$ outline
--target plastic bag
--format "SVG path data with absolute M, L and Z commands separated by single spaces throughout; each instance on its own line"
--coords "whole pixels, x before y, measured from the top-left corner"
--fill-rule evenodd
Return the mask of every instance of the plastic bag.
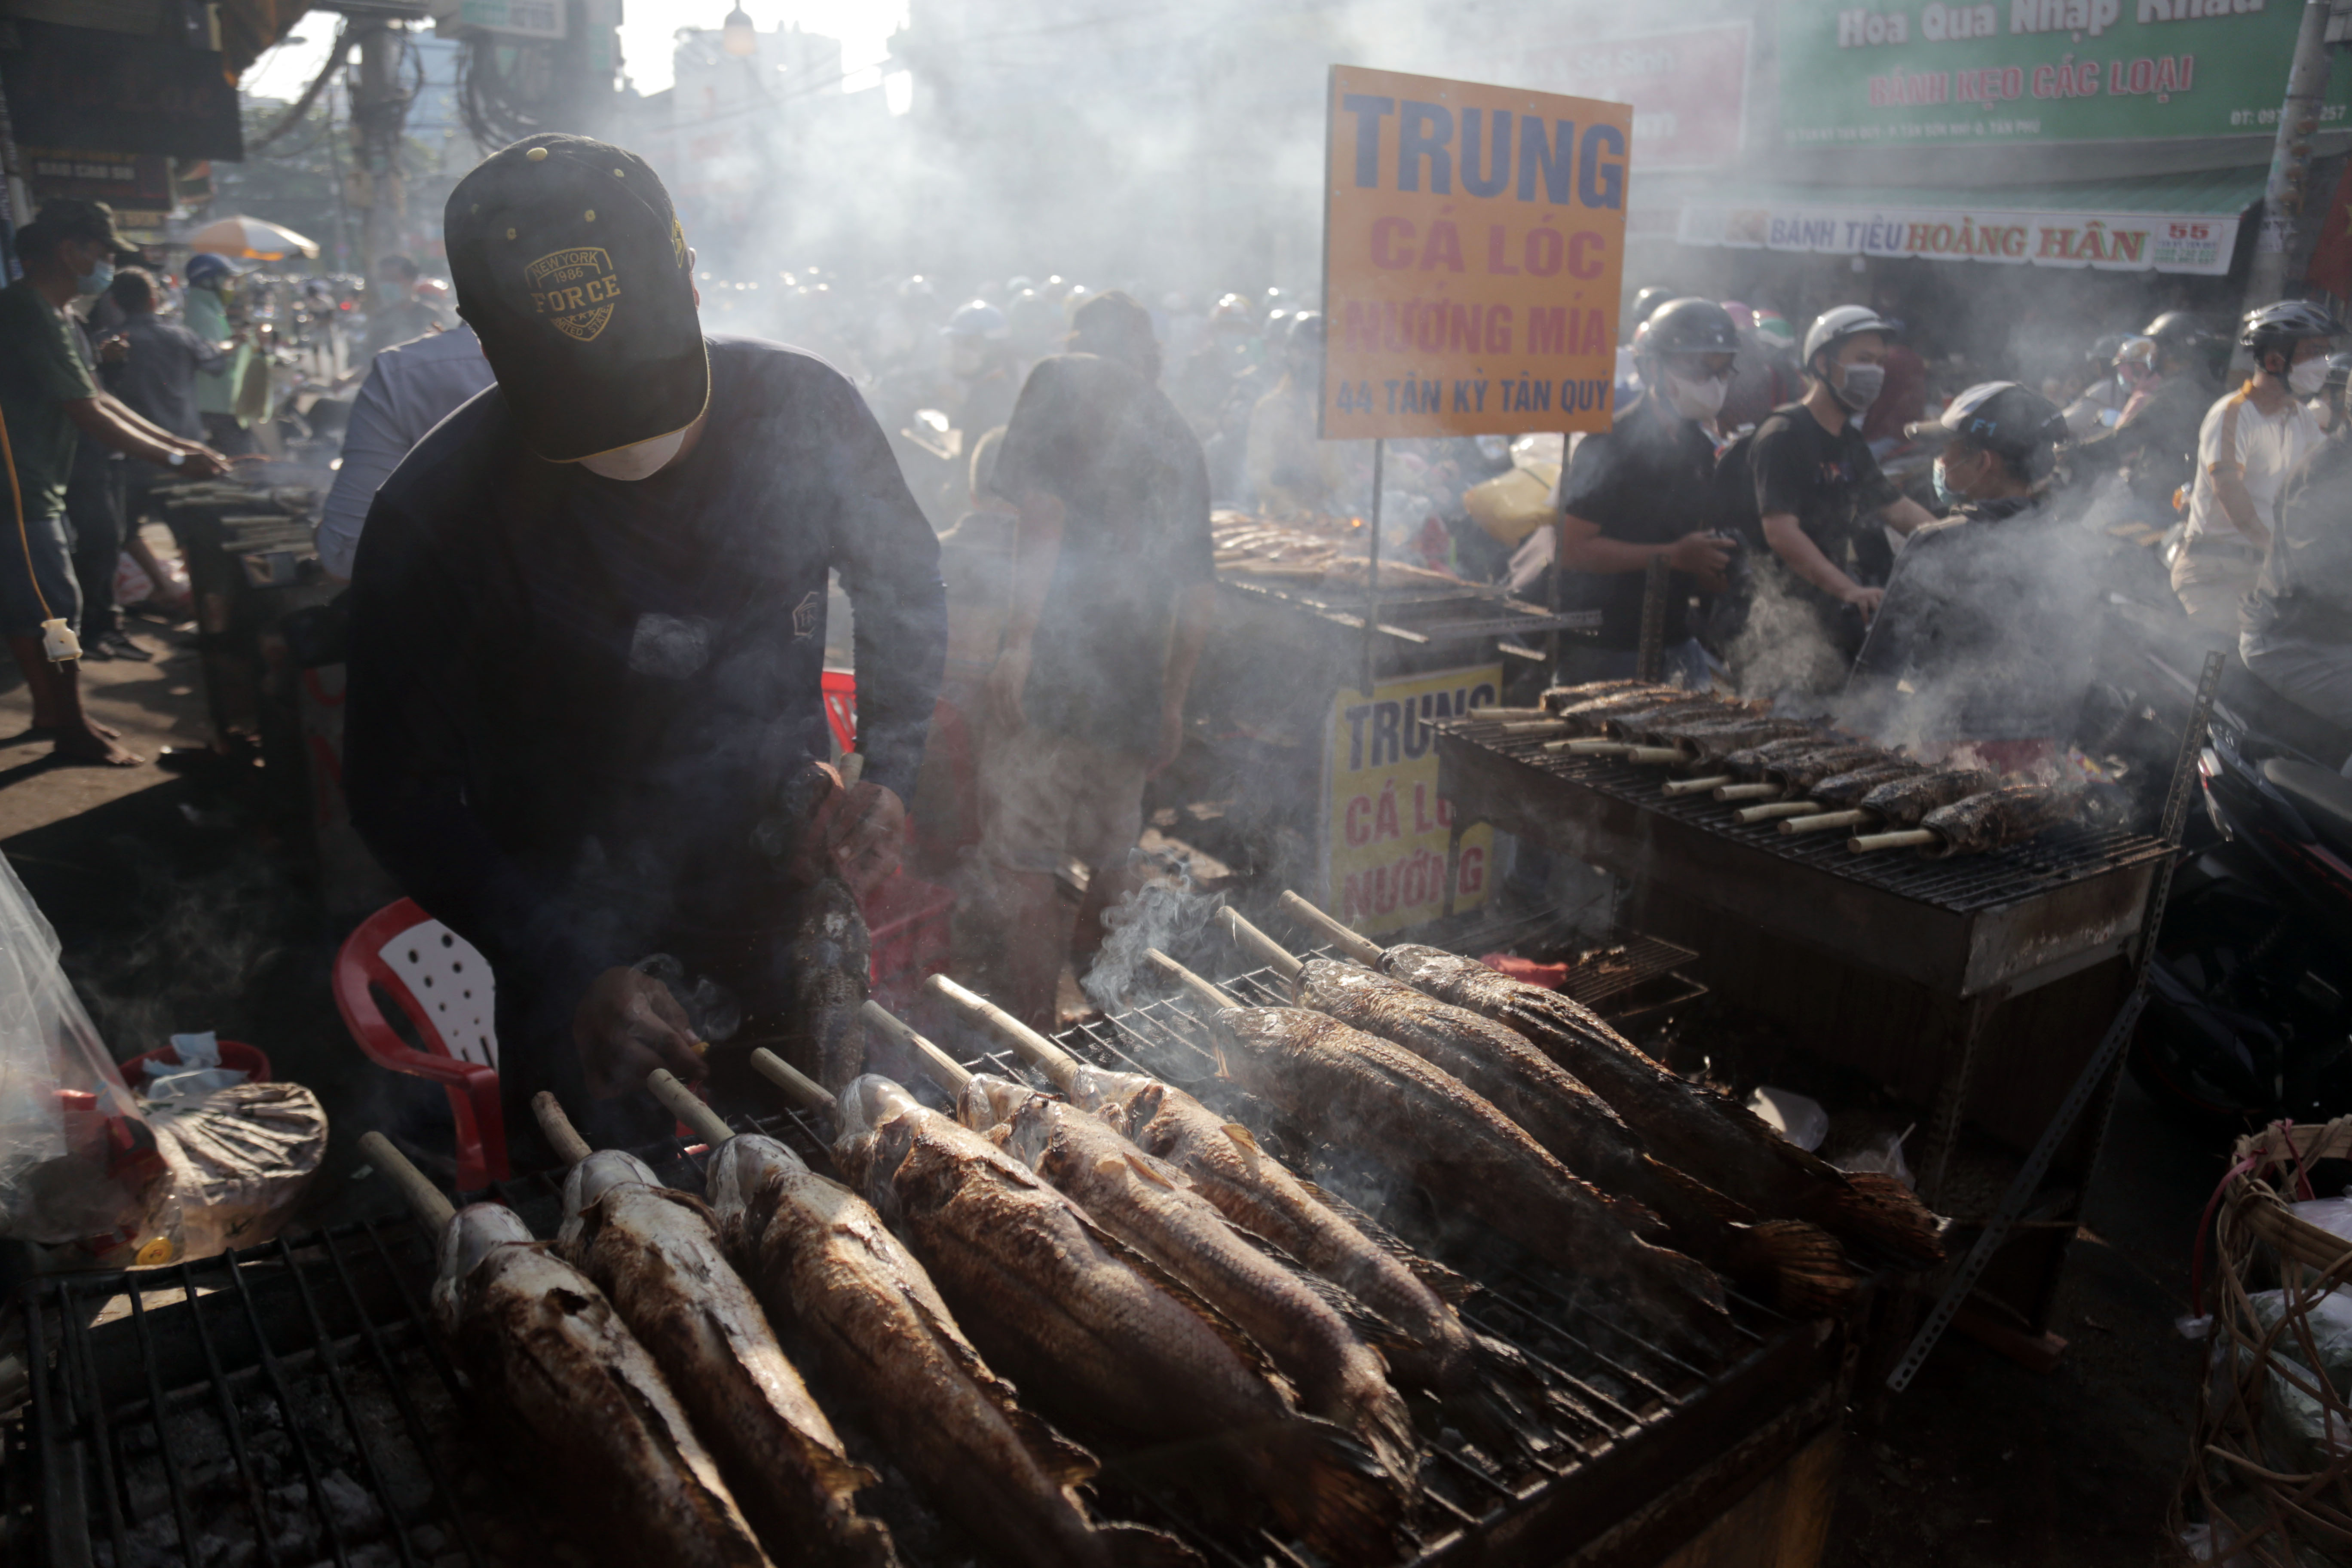
M 1916 1124 L 1898 1132 L 1884 1132 L 1868 1141 L 1860 1148 L 1833 1162 L 1840 1169 L 1853 1173 L 1876 1173 L 1893 1176 L 1906 1187 L 1916 1187 L 1916 1181 L 1903 1152 L 1903 1146 L 1915 1128 Z
M 182 1248 L 173 1261 L 201 1259 L 234 1247 L 257 1246 L 275 1236 L 291 1215 L 320 1163 L 328 1142 L 329 1121 L 313 1093 L 298 1084 L 273 1081 L 236 1083 L 200 1097 L 152 1104 L 161 1145 L 175 1176 Z
M 2264 1439 L 2298 1469 L 2321 1470 L 2352 1454 L 2352 1422 L 2294 1381 L 2315 1384 L 2323 1379 L 2340 1401 L 2352 1396 L 2352 1296 L 2334 1290 L 2308 1301 L 2304 1316 L 2319 1364 L 2315 1371 L 2304 1364 L 2302 1338 L 2289 1330 L 2273 1341 L 2262 1392 Z M 2248 1298 L 2257 1321 L 2265 1331 L 2276 1326 L 2286 1309 L 2285 1291 L 2261 1291 Z M 2217 1345 L 2217 1372 L 2221 1371 L 2221 1346 Z
M 1829 1131 L 1830 1117 L 1819 1101 L 1790 1090 L 1760 1085 L 1749 1097 L 1746 1108 L 1759 1117 L 1788 1141 L 1808 1151 L 1818 1149 Z
M 145 603 L 154 595 L 156 587 L 147 573 L 128 552 L 121 552 L 118 556 L 114 579 L 114 602 L 118 605 L 138 605 Z
M 152 1126 L 130 1091 L 58 964 L 59 942 L 4 855 L 0 856 L 0 1235 L 46 1245 L 76 1242 L 100 1251 L 137 1243 L 167 1223 L 173 1184 Z
M 139 1093 L 152 1112 L 173 1102 L 193 1103 L 230 1086 L 244 1083 L 249 1076 L 245 1070 L 223 1067 L 215 1032 L 171 1036 L 171 1043 L 179 1059 L 175 1067 L 161 1067 L 151 1058 Z

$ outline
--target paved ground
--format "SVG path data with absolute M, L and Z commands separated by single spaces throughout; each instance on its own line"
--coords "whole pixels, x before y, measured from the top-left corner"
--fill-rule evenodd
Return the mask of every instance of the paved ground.
M 1879 1423 L 1854 1420 L 1826 1568 L 2132 1568 L 2163 1560 L 2159 1521 L 2186 1455 L 2198 1355 L 2171 1329 L 2186 1302 L 2189 1247 L 2198 1214 L 2221 1168 L 2218 1152 L 2182 1136 L 2127 1084 L 2058 1324 L 2073 1347 L 2054 1374 L 2030 1374 L 1969 1341 L 1950 1340 Z M 147 1049 L 174 1030 L 207 1028 L 264 1047 L 283 1076 L 313 1087 L 340 1131 L 385 1124 L 427 1141 L 447 1121 L 438 1092 L 369 1066 L 348 1041 L 325 983 L 341 936 L 268 840 L 252 780 L 49 766 L 37 746 L 5 743 L 25 725 L 25 694 L 0 692 L 0 845 L 62 934 L 70 970 L 118 1056 Z M 154 666 L 92 665 L 92 706 L 151 759 L 161 744 L 201 742 L 205 721 L 184 634 L 141 632 L 172 652 Z M 389 1205 L 381 1182 L 352 1180 L 352 1139 L 339 1136 L 309 1204 L 312 1219 Z

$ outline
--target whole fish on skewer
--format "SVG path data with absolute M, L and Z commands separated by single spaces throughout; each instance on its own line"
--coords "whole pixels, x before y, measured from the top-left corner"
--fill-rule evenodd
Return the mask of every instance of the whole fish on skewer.
M 1773 800 L 1802 796 L 1813 783 L 1833 774 L 1885 762 L 1894 754 L 1874 745 L 1848 742 L 1792 752 L 1763 761 L 1759 768 L 1757 782 L 1722 785 L 1712 793 L 1717 801 Z
M 542 1458 L 537 1468 L 564 1495 L 561 1518 L 577 1527 L 583 1546 L 618 1552 L 619 1560 L 694 1568 L 772 1568 L 719 1472 L 655 1363 L 593 1281 L 535 1239 L 520 1216 L 500 1204 L 478 1204 L 458 1211 L 378 1131 L 360 1138 L 361 1153 L 401 1191 L 425 1233 L 436 1237 L 436 1278 L 430 1292 L 430 1319 L 495 1418 L 513 1424 Z
M 1386 1364 L 1311 1279 L 1239 1234 L 1182 1172 L 1149 1155 L 1094 1114 L 1058 1098 L 990 1074 L 965 1080 L 958 1097 L 958 1121 L 983 1133 L 1080 1206 L 1114 1236 L 1193 1289 L 1253 1338 L 1297 1386 L 1301 1408 L 1341 1426 L 1370 1448 L 1405 1494 L 1416 1493 L 1420 1447 L 1403 1401 L 1388 1384 Z
M 1217 1115 L 1185 1090 L 1147 1075 L 1103 1069 L 1077 1061 L 1003 1012 L 943 976 L 933 976 L 927 987 L 972 1021 L 992 1027 L 1076 1104 L 1099 1116 L 1149 1154 L 1185 1173 L 1199 1192 L 1236 1226 L 1269 1240 L 1311 1270 L 1342 1289 L 1403 1336 L 1404 1342 L 1382 1347 L 1397 1374 L 1416 1385 L 1451 1395 L 1468 1388 L 1475 1370 L 1476 1342 L 1450 1304 L 1392 1253 L 1335 1210 L 1321 1193 L 1261 1150 L 1249 1130 Z
M 922 1105 L 893 1081 L 867 1075 L 835 1099 L 835 1159 L 908 1241 L 976 1341 L 1035 1394 L 1084 1420 L 1158 1447 L 1186 1447 L 1225 1485 L 1243 1484 L 1265 1498 L 1284 1522 L 1325 1555 L 1350 1563 L 1383 1559 L 1402 1517 L 1403 1497 L 1372 1454 L 1339 1427 L 1297 1410 L 1287 1381 L 1231 1321 L 1162 1269 L 1113 1237 L 1079 1207 L 980 1134 Z
M 1547 711 L 1558 714 L 1590 704 L 1647 692 L 1663 692 L 1675 689 L 1664 683 L 1634 679 L 1616 679 L 1549 688 L 1539 699 Z
M 1850 840 L 1850 847 L 1857 853 L 1891 847 L 1917 847 L 1929 858 L 1983 853 L 2025 841 L 2045 829 L 2079 817 L 2089 799 L 2087 791 L 2016 783 L 1983 791 L 1924 814 L 1916 828 L 1861 836 Z
M 1611 1106 L 1642 1139 L 1654 1155 L 1770 1217 L 1807 1220 L 1849 1241 L 1869 1241 L 1907 1263 L 1925 1265 L 1942 1258 L 1937 1220 L 1896 1179 L 1843 1172 L 1785 1140 L 1744 1108 L 1666 1069 L 1566 995 L 1512 980 L 1476 962 L 1428 947 L 1407 945 L 1380 951 L 1292 893 L 1283 903 L 1318 930 L 1340 933 L 1383 972 L 1436 997 L 1502 1023 L 1532 1043 Z
M 857 1411 L 925 1495 L 1001 1561 L 1069 1568 L 1106 1568 L 1130 1563 L 1199 1564 L 1195 1555 L 1157 1531 L 1091 1521 L 1075 1489 L 1097 1469 L 1094 1458 L 1023 1405 L 1013 1385 L 993 1372 L 968 1340 L 925 1271 L 865 1201 L 836 1182 L 814 1173 L 786 1144 L 764 1136 L 745 1134 L 720 1142 L 708 1167 L 709 1199 L 744 1276 L 775 1319 L 793 1324 L 834 1384 L 856 1395 Z
M 1621 1291 L 1673 1349 L 1704 1356 L 1721 1352 L 1732 1341 L 1719 1280 L 1703 1266 L 1684 1255 L 1641 1241 L 1610 1201 L 1567 1169 L 1494 1105 L 1412 1052 L 1306 1008 L 1244 1008 L 1155 951 L 1152 962 L 1184 983 L 1206 1005 L 1226 1068 L 1244 1087 L 1314 1132 L 1343 1135 L 1350 1144 L 1405 1170 L 1442 1203 L 1454 1205 L 1530 1252 L 1571 1274 Z
M 1880 828 L 1914 828 L 1927 813 L 1992 787 L 1998 780 L 1989 770 L 1970 768 L 1924 769 L 1880 781 L 1853 800 L 1838 801 L 1839 808 L 1782 826 L 1782 833 L 1811 833 L 1874 825 Z
M 1759 1221 L 1742 1204 L 1650 1157 L 1638 1137 L 1600 1099 L 1515 1031 L 1477 1014 L 1441 1002 L 1401 982 L 1349 963 L 1311 959 L 1298 965 L 1291 984 L 1298 1004 L 1406 1048 L 1488 1100 L 1574 1173 L 1607 1194 L 1622 1194 L 1662 1220 L 1673 1246 L 1772 1298 L 1787 1310 L 1841 1312 L 1859 1285 L 1833 1238 L 1817 1227 L 1801 1221 Z M 1642 1217 L 1622 1215 L 1643 1231 Z
M 558 1152 L 578 1156 L 563 1184 L 565 1219 L 554 1244 L 557 1254 L 596 1283 L 656 1362 L 715 1456 L 740 1507 L 775 1558 L 878 1568 L 898 1563 L 887 1528 L 858 1512 L 855 1495 L 877 1479 L 848 1458 L 838 1436 L 779 1343 L 763 1310 L 726 1258 L 717 1222 L 699 1198 L 667 1188 L 643 1162 L 622 1151 L 588 1151 L 544 1092 L 535 1107 Z

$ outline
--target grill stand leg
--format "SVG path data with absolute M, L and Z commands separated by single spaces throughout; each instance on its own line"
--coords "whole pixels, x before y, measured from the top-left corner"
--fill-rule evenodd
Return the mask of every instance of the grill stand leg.
M 1999 989 L 1968 999 L 1952 1026 L 1958 1049 L 1939 1086 L 1933 1112 L 1933 1147 L 1921 1196 L 1930 1208 L 1941 1213 L 1946 1187 L 1969 1100 L 1979 1050 L 1989 1018 L 2006 997 L 2006 992 Z

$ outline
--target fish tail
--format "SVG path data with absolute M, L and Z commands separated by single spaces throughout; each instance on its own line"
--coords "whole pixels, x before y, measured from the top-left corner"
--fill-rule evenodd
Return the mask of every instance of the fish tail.
M 1380 1562 L 1392 1556 L 1403 1519 L 1406 1500 L 1395 1481 L 1370 1449 L 1345 1430 L 1327 1421 L 1303 1415 L 1280 1426 L 1259 1448 L 1260 1478 L 1279 1517 L 1320 1554 L 1341 1563 Z
M 818 1559 L 845 1568 L 898 1568 L 899 1561 L 891 1533 L 883 1522 L 844 1508 L 828 1523 L 826 1550 Z M 803 1554 L 808 1550 L 803 1542 L 800 1550 Z
M 1105 1562 L 1124 1568 L 1202 1568 L 1203 1559 L 1192 1548 L 1162 1531 L 1142 1525 L 1123 1522 L 1097 1525 L 1092 1532 L 1105 1547 Z
M 1880 1172 L 1846 1173 L 1842 1189 L 1832 1189 L 1825 1205 L 1811 1218 L 1848 1239 L 1869 1243 L 1903 1263 L 1916 1268 L 1928 1267 L 1945 1258 L 1940 1220 L 1897 1178 Z
M 1819 1226 L 1802 1221 L 1768 1221 L 1742 1232 L 1735 1266 L 1742 1276 L 1769 1283 L 1774 1306 L 1785 1312 L 1803 1316 L 1822 1315 L 1842 1316 L 1852 1305 L 1860 1283 L 1835 1238 Z
M 1409 1410 L 1402 1397 L 1384 1383 L 1370 1407 L 1361 1413 L 1358 1425 L 1360 1434 L 1383 1468 L 1407 1500 L 1418 1500 L 1420 1489 L 1418 1473 L 1423 1449 Z

